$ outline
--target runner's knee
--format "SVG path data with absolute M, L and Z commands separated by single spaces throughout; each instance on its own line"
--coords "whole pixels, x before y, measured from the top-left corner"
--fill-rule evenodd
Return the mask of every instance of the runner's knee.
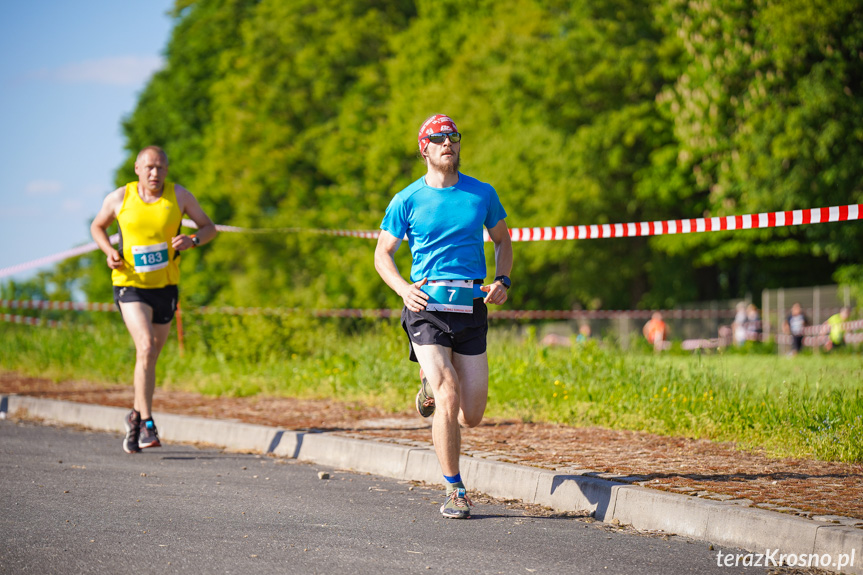
M 141 342 L 136 342 L 136 357 L 139 362 L 155 362 L 162 348 L 155 342 L 151 340 L 145 340 Z
M 462 426 L 469 428 L 477 427 L 482 421 L 483 417 L 483 411 L 473 412 L 468 412 L 461 410 L 459 417 L 459 421 Z

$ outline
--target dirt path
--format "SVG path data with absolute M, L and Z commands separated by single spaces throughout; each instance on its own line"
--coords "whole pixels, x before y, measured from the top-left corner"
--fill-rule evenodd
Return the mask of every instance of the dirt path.
M 835 515 L 859 519 L 863 529 L 863 466 L 802 459 L 770 458 L 763 454 L 736 450 L 733 444 L 599 428 L 579 428 L 511 420 L 486 420 L 480 427 L 463 431 L 463 448 L 467 454 L 554 470 L 593 470 L 600 476 L 712 499 L 750 499 L 757 506 L 805 516 Z M 155 411 L 211 418 L 229 419 L 296 430 L 318 429 L 385 441 L 431 443 L 430 424 L 410 410 L 395 415 L 360 404 L 275 397 L 217 398 L 162 388 L 156 390 Z M 3 372 L 0 376 L 0 393 L 10 393 L 128 408 L 132 398 L 131 386 L 106 387 L 85 381 L 58 382 Z

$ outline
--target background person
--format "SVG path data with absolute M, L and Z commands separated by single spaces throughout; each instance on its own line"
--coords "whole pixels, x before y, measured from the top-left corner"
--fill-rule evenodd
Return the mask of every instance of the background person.
M 419 362 L 421 384 L 416 399 L 417 411 L 424 417 L 434 416 L 432 428 L 433 443 L 446 483 L 446 499 L 439 512 L 446 518 L 469 518 L 471 505 L 459 469 L 461 426 L 476 427 L 483 419 L 488 393 L 488 364 L 486 352 L 486 339 L 488 328 L 486 303 L 502 304 L 507 301 L 513 257 L 511 239 L 504 219 L 507 215 L 493 187 L 459 172 L 461 137 L 453 120 L 446 115 L 438 114 L 426 119 L 418 132 L 419 151 L 428 168 L 425 175 L 395 195 L 386 210 L 375 252 L 375 267 L 381 277 L 403 300 L 402 323 L 410 342 L 410 360 Z M 486 276 L 483 227 L 487 228 L 495 249 L 496 276 L 493 282 L 476 290 Z M 406 234 L 412 255 L 410 282 L 403 279 L 393 257 Z
M 91 225 L 91 235 L 107 257 L 107 265 L 111 269 L 115 301 L 136 347 L 133 408 L 124 419 L 126 433 L 122 448 L 128 453 L 135 453 L 144 448 L 161 446 L 152 415 L 152 403 L 155 386 L 155 368 L 161 350 L 169 334 L 171 321 L 177 308 L 180 252 L 208 242 L 217 235 L 216 227 L 190 192 L 181 186 L 166 182 L 169 161 L 164 151 L 157 146 L 147 146 L 138 155 L 134 166 L 138 181 L 129 183 L 108 194 Z M 179 234 L 183 215 L 188 215 L 199 228 L 195 235 Z M 112 246 L 106 229 L 116 220 L 119 226 L 120 240 L 117 250 Z
M 582 344 L 587 342 L 591 337 L 591 328 L 589 323 L 585 322 L 580 325 L 578 334 L 576 337 L 576 343 Z
M 796 301 L 792 306 L 791 311 L 784 323 L 783 327 L 786 334 L 790 334 L 791 338 L 791 350 L 790 354 L 793 356 L 797 354 L 801 351 L 803 345 L 804 333 L 805 328 L 809 325 L 808 319 L 803 312 L 800 304 Z
M 829 335 L 827 340 L 824 345 L 824 350 L 829 351 L 836 347 L 840 347 L 844 345 L 845 341 L 845 329 L 844 325 L 848 320 L 850 315 L 850 311 L 848 307 L 842 307 L 838 313 L 833 315 L 823 324 L 829 331 Z
M 666 324 L 663 320 L 662 315 L 658 310 L 652 314 L 651 318 L 643 327 L 643 334 L 647 340 L 653 347 L 656 352 L 661 351 L 668 336 L 668 328 Z
M 747 307 L 745 326 L 746 332 L 746 337 L 748 341 L 761 342 L 762 326 L 760 313 L 756 305 L 751 302 Z
M 745 302 L 739 302 L 736 306 L 736 313 L 732 325 L 732 332 L 734 344 L 737 346 L 743 346 L 747 340 L 746 319 L 747 320 L 746 306 Z

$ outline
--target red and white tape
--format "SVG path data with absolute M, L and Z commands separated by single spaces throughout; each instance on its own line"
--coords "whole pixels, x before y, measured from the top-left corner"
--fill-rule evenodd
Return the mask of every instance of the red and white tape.
M 557 227 L 518 228 L 511 230 L 512 241 L 543 241 L 597 239 L 679 234 L 753 229 L 860 220 L 861 204 L 850 205 L 732 216 L 646 222 L 588 225 Z
M 617 320 L 621 319 L 648 320 L 657 311 L 667 320 L 680 319 L 722 319 L 733 318 L 736 313 L 734 309 L 668 309 L 668 310 L 489 310 L 489 317 L 498 319 L 519 320 Z M 387 318 L 399 315 L 402 311 L 395 309 L 345 308 L 316 309 L 272 307 L 213 306 L 200 306 L 183 310 L 187 313 L 241 315 L 285 315 L 306 313 L 315 317 L 370 318 Z M 0 300 L 0 309 L 88 311 L 109 312 L 117 311 L 115 304 L 109 303 L 33 300 Z M 805 335 L 818 335 L 824 333 L 827 328 L 822 324 L 805 328 Z M 844 323 L 845 330 L 854 330 L 863 329 L 863 319 Z M 841 308 L 821 308 L 822 314 L 831 315 L 839 312 Z
M 215 226 L 219 232 L 260 234 L 271 233 L 304 233 L 336 236 L 355 237 L 366 239 L 377 239 L 379 232 L 375 231 L 347 230 L 332 230 L 316 228 L 302 228 L 294 227 L 272 228 L 249 228 L 219 224 Z M 197 226 L 192 220 L 184 219 L 182 222 L 184 226 L 197 230 Z
M 81 311 L 117 311 L 115 304 L 111 303 L 101 303 L 58 301 L 32 300 L 0 300 L 0 309 L 64 310 Z
M 387 309 L 319 309 L 219 306 L 203 306 L 185 310 L 185 313 L 243 315 L 287 315 L 299 313 L 306 313 L 314 317 L 365 318 L 379 319 L 399 316 L 400 311 Z M 546 319 L 569 320 L 602 319 L 635 319 L 640 320 L 648 318 L 655 312 L 648 310 L 499 310 L 489 312 L 490 318 L 505 319 Z M 115 304 L 63 301 L 22 300 L 0 300 L 0 309 L 117 312 Z M 661 312 L 666 319 L 696 319 L 733 317 L 735 310 L 706 309 L 702 310 L 665 310 Z M 681 349 L 688 351 L 728 347 L 732 344 L 731 337 L 686 339 L 681 342 Z M 804 328 L 803 346 L 816 347 L 826 343 L 830 328 L 823 323 Z M 2 313 L 0 320 L 13 323 L 36 326 L 58 327 L 65 324 L 58 321 Z M 851 332 L 863 330 L 863 319 L 843 323 L 844 330 Z M 863 333 L 845 333 L 845 343 L 858 344 L 863 342 Z M 791 343 L 791 335 L 780 334 L 776 336 L 777 343 L 787 345 Z M 754 333 L 749 339 L 762 342 L 767 336 Z M 824 308 L 824 312 L 831 315 L 840 309 Z M 671 342 L 663 342 L 663 349 L 671 348 Z
M 804 335 L 809 336 L 822 335 L 830 332 L 829 326 L 822 324 L 806 327 L 803 331 Z M 846 330 L 858 330 L 863 329 L 863 320 L 856 320 L 850 322 L 846 322 L 841 326 Z M 840 310 L 837 309 L 835 310 L 827 310 L 824 312 L 832 315 Z
M 55 328 L 61 326 L 63 322 L 41 318 L 7 314 L 2 314 L 0 317 L 4 322 L 12 323 L 35 326 L 45 326 Z
M 513 241 L 542 241 L 575 240 L 633 237 L 753 229 L 860 220 L 862 203 L 850 205 L 732 216 L 662 221 L 551 227 L 513 228 L 508 231 Z M 376 239 L 380 232 L 365 230 L 336 230 L 301 228 L 249 228 L 217 224 L 217 229 L 222 232 L 259 234 L 268 233 L 306 233 L 369 239 Z M 0 269 L 0 278 L 83 254 L 99 249 L 95 242 L 28 262 Z M 193 221 L 184 218 L 183 225 L 190 228 L 198 228 Z M 484 241 L 491 241 L 488 232 L 484 230 Z M 116 243 L 119 237 L 115 234 L 111 238 L 111 243 Z
M 688 351 L 693 351 L 699 349 L 716 349 L 732 346 L 731 338 L 712 338 L 710 339 L 692 339 L 684 340 L 681 344 L 681 349 Z M 822 347 L 827 341 L 830 335 L 824 334 L 819 335 L 805 336 L 802 343 L 804 347 Z M 844 340 L 846 344 L 860 344 L 863 340 L 863 333 L 845 333 Z M 776 342 L 781 345 L 790 345 L 792 342 L 792 336 L 787 334 L 780 334 L 776 336 Z M 766 341 L 765 337 L 759 337 L 753 341 Z M 847 327 L 850 323 L 846 325 L 846 329 L 852 329 Z
M 89 243 L 57 253 L 24 263 L 0 269 L 0 278 L 13 275 L 28 270 L 52 263 L 58 262 L 73 257 L 85 254 L 98 249 L 98 245 L 94 242 Z M 119 242 L 119 235 L 115 234 L 110 237 L 111 244 Z
M 851 205 L 718 217 L 642 222 L 547 227 L 513 228 L 509 230 L 512 241 L 551 241 L 617 238 L 755 229 L 860 220 L 862 204 Z M 247 233 L 300 232 L 374 239 L 378 237 L 379 231 L 337 230 L 290 228 L 245 228 L 218 225 L 220 231 Z M 184 219 L 184 226 L 195 227 L 194 222 Z M 484 231 L 484 241 L 491 241 L 488 232 Z

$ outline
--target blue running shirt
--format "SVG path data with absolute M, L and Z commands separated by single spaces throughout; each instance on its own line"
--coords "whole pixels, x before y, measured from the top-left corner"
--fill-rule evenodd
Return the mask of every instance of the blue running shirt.
M 483 238 L 483 225 L 490 230 L 507 216 L 495 190 L 492 186 L 460 173 L 458 184 L 447 188 L 435 188 L 427 185 L 423 176 L 395 195 L 388 207 L 380 228 L 398 238 L 407 236 L 412 257 L 410 281 L 456 279 L 484 279 L 487 273 Z

